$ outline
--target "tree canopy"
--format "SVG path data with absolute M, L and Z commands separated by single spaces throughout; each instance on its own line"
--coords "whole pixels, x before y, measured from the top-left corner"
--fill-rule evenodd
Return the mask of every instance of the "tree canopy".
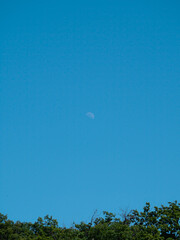
M 43 218 L 39 217 L 35 223 L 27 222 L 13 221 L 8 219 L 7 215 L 0 214 L 0 239 L 5 240 L 62 240 L 60 239 L 69 240 L 73 239 L 76 240 L 145 240 L 171 240 L 176 239 L 180 240 L 180 203 L 176 202 L 169 202 L 167 206 L 161 205 L 161 207 L 154 207 L 152 210 L 149 202 L 146 203 L 142 212 L 135 210 L 133 210 L 128 213 L 124 213 L 119 217 L 112 213 L 104 211 L 102 215 L 97 217 L 95 213 L 89 223 L 82 222 L 78 224 L 74 223 L 74 226 L 69 228 L 59 226 L 58 221 L 51 216 L 47 215 Z

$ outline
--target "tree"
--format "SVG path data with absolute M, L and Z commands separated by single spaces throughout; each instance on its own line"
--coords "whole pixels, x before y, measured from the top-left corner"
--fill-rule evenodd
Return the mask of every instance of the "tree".
M 143 210 L 145 211 L 139 213 L 137 210 L 134 210 L 132 214 L 130 216 L 131 221 L 134 225 L 143 226 L 147 228 L 154 227 L 160 232 L 161 237 L 163 237 L 163 239 L 169 239 L 167 240 L 174 239 L 180 239 L 180 203 L 177 203 L 177 201 L 173 202 L 169 202 L 167 207 L 162 205 L 161 206 L 160 208 L 154 206 L 154 210 L 150 211 L 150 203 L 147 202 Z
M 16 221 L 15 223 L 8 219 L 7 215 L 0 214 L 0 239 L 5 240 L 76 240 L 173 240 L 175 239 L 180 240 L 180 203 L 174 202 L 169 202 L 167 206 L 155 207 L 151 210 L 150 203 L 147 202 L 142 212 L 134 210 L 129 213 L 125 212 L 118 218 L 111 212 L 104 211 L 102 215 L 97 217 L 94 214 L 89 223 L 82 222 L 79 224 L 75 224 L 74 227 L 68 228 L 62 228 L 58 226 L 58 221 L 51 216 L 47 215 L 43 218 L 39 217 L 36 222 L 33 223 Z

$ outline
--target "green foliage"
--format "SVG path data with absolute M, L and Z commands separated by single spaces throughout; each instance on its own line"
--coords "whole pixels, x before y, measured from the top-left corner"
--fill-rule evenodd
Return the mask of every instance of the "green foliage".
M 131 211 L 129 214 L 123 214 L 123 217 L 116 218 L 115 214 L 104 211 L 102 216 L 98 217 L 93 216 L 89 223 L 82 222 L 79 224 L 74 224 L 74 227 L 70 228 L 62 228 L 58 226 L 57 220 L 52 218 L 52 216 L 47 215 L 43 218 L 38 218 L 36 222 L 32 223 L 16 221 L 15 223 L 8 219 L 7 215 L 0 214 L 0 239 L 5 240 L 73 240 L 143 240 L 171 240 L 176 239 L 180 240 L 180 204 L 176 202 L 169 202 L 167 206 L 155 207 L 152 211 L 149 203 L 146 204 L 141 213 L 136 210 Z
M 147 227 L 145 228 L 154 226 L 160 233 L 164 240 L 165 239 L 169 239 L 167 240 L 174 239 L 180 239 L 180 203 L 177 203 L 177 201 L 173 202 L 169 202 L 167 207 L 162 205 L 160 208 L 156 207 L 155 206 L 153 211 L 150 210 L 150 203 L 146 203 L 146 206 L 144 207 L 144 211 L 139 213 L 137 210 L 134 210 L 130 216 L 131 220 L 131 222 L 135 225 L 143 226 Z

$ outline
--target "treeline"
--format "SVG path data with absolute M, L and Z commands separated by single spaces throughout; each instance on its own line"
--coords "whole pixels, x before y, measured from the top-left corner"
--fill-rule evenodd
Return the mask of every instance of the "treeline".
M 21 221 L 14 222 L 8 219 L 6 215 L 0 214 L 0 240 L 62 240 L 60 239 L 69 240 L 144 240 L 169 240 L 176 239 L 180 240 L 180 203 L 176 202 L 169 202 L 167 206 L 155 207 L 152 210 L 147 202 L 141 213 L 136 210 L 133 210 L 128 213 L 122 213 L 119 218 L 115 214 L 104 211 L 102 216 L 98 217 L 94 213 L 89 223 L 82 222 L 79 224 L 74 224 L 74 226 L 70 228 L 62 227 L 58 226 L 57 220 L 48 215 L 43 218 L 39 217 L 36 222 L 32 223 L 28 222 L 19 222 Z

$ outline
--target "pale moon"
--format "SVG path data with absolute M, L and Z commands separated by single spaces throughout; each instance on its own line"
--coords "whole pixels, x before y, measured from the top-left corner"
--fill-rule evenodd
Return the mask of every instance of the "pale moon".
M 90 112 L 87 112 L 86 115 L 87 117 L 94 120 L 95 118 L 95 117 L 94 113 Z

